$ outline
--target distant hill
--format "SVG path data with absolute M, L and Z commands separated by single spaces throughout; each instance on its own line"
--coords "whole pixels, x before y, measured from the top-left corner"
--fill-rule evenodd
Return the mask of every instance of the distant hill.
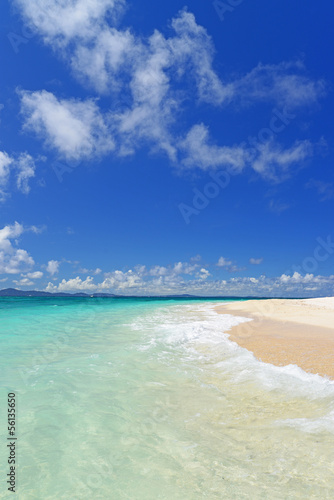
M 71 297 L 83 297 L 106 298 L 122 298 L 127 299 L 140 298 L 147 299 L 151 298 L 164 299 L 181 299 L 179 298 L 188 299 L 218 299 L 265 299 L 269 297 L 263 297 L 249 296 L 245 297 L 235 296 L 199 296 L 187 294 L 171 295 L 128 296 L 103 293 L 99 293 L 89 294 L 81 292 L 77 293 L 72 293 L 58 292 L 54 293 L 42 291 L 32 290 L 26 291 L 13 288 L 9 288 L 0 290 L 0 297 Z M 283 296 L 278 298 L 284 298 Z
M 60 292 L 54 293 L 42 291 L 31 290 L 27 291 L 10 288 L 0 290 L 0 296 L 15 297 L 73 297 L 90 297 L 91 295 L 82 292 L 80 293 L 73 293 L 75 294 Z M 103 297 L 105 296 L 110 297 L 114 297 L 114 294 L 93 294 L 94 297 Z
M 0 296 L 15 297 L 101 297 L 99 298 L 108 297 L 116 297 L 133 298 L 133 297 L 104 293 L 99 293 L 89 294 L 81 292 L 77 293 L 54 292 L 56 293 L 34 290 L 30 290 L 26 291 L 13 288 L 8 288 L 6 289 L 0 290 Z M 195 298 L 195 296 L 185 294 L 181 295 L 160 296 L 158 297 L 165 298 Z
M 0 296 L 3 297 L 59 297 L 72 297 L 75 295 L 82 297 L 89 297 L 89 295 L 82 293 L 75 294 L 67 293 L 61 293 L 41 292 L 37 290 L 18 290 L 15 288 L 5 288 L 4 290 L 0 290 Z

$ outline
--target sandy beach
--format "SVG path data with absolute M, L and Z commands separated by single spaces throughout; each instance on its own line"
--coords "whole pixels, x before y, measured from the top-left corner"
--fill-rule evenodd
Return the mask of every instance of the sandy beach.
M 230 333 L 230 339 L 252 352 L 260 360 L 280 366 L 291 364 L 296 364 L 306 371 L 334 379 L 334 297 L 311 299 L 283 299 L 251 300 L 218 306 L 216 309 L 218 313 L 251 318 L 252 321 L 233 327 Z

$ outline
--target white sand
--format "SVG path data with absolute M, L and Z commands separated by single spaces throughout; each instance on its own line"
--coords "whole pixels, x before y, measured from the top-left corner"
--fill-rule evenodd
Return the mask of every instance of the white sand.
M 334 378 L 334 297 L 311 299 L 282 299 L 252 300 L 225 304 L 217 307 L 217 312 L 224 314 L 229 314 L 252 318 L 253 321 L 236 326 L 232 329 L 230 339 L 253 352 L 255 356 L 263 361 L 272 363 L 280 366 L 290 364 L 297 364 L 305 370 Z

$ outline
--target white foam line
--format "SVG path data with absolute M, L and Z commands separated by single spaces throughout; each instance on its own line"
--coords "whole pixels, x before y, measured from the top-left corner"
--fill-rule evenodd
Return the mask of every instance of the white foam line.
M 230 375 L 235 383 L 251 382 L 255 381 L 267 390 L 279 390 L 292 397 L 299 396 L 318 399 L 328 397 L 334 397 L 334 381 L 322 376 L 305 372 L 301 367 L 292 364 L 281 367 L 258 360 L 252 353 L 229 339 L 229 332 L 232 327 L 252 319 L 244 317 L 217 313 L 215 309 L 220 302 L 193 304 L 169 305 L 156 309 L 152 314 L 140 316 L 133 325 L 133 329 L 141 330 L 150 335 L 143 348 L 148 349 L 155 346 L 160 342 L 177 347 L 184 347 L 187 351 L 198 355 L 200 351 L 196 351 L 196 345 L 201 346 L 206 345 L 210 348 L 214 347 L 213 356 L 219 355 L 221 349 L 221 360 L 214 366 Z M 203 357 L 203 351 L 199 354 Z

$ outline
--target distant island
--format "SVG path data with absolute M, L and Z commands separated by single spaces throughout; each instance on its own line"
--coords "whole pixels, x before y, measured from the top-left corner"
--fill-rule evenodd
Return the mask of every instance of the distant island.
M 105 297 L 112 298 L 129 298 L 129 296 L 125 296 L 105 293 L 99 293 L 89 294 L 82 292 L 75 293 L 55 292 L 55 293 L 43 291 L 34 290 L 30 290 L 26 291 L 13 288 L 9 288 L 0 290 L 0 296 L 13 297 L 96 297 L 101 298 Z M 178 295 L 160 296 L 166 298 L 198 298 L 200 297 L 186 294 Z
M 0 297 L 67 297 L 108 298 L 153 298 L 170 299 L 177 298 L 192 299 L 190 298 L 199 299 L 228 299 L 265 299 L 269 297 L 259 297 L 249 296 L 245 297 L 235 296 L 199 296 L 187 294 L 175 295 L 154 295 L 132 296 L 103 293 L 97 293 L 89 294 L 82 292 L 75 293 L 57 292 L 53 293 L 49 292 L 34 290 L 30 290 L 26 291 L 13 288 L 9 288 L 0 290 Z

